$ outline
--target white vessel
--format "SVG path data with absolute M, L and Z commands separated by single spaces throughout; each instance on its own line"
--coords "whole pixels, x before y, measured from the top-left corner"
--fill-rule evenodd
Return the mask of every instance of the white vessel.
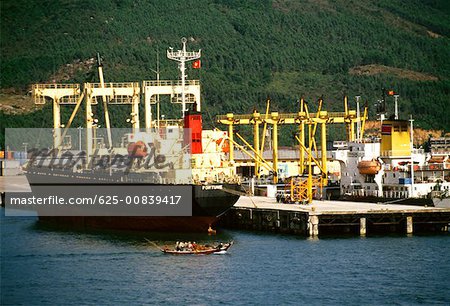
M 340 185 L 342 198 L 349 200 L 359 200 L 377 202 L 396 202 L 420 205 L 431 205 L 435 202 L 438 206 L 448 202 L 448 198 L 441 200 L 437 198 L 432 200 L 432 192 L 448 193 L 450 189 L 450 137 L 432 138 L 430 142 L 431 146 L 431 152 L 424 152 L 423 148 L 413 149 L 411 142 L 411 134 L 408 121 L 402 120 L 390 120 L 382 122 L 381 133 L 381 138 L 366 140 L 359 142 L 342 142 L 336 143 L 337 149 L 332 156 L 341 162 L 341 176 Z

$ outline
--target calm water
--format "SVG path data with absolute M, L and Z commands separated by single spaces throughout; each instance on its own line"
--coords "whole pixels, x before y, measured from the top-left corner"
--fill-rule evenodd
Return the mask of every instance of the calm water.
M 450 235 L 405 237 L 333 238 L 312 240 L 291 236 L 273 235 L 234 231 L 225 231 L 213 238 L 204 235 L 160 234 L 137 234 L 60 231 L 48 229 L 36 224 L 36 218 L 6 217 L 1 212 L 1 304 L 46 305 L 108 305 L 161 304 L 329 304 L 450 304 Z M 173 243 L 177 239 L 201 241 L 228 240 L 232 239 L 236 242 L 227 255 L 189 256 L 176 256 L 164 255 L 155 247 L 148 244 L 144 239 L 157 240 L 159 244 Z

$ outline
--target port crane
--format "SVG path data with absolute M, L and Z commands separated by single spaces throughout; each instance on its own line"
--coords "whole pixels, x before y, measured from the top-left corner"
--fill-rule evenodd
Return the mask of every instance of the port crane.
M 359 111 L 348 109 L 348 96 L 344 96 L 344 112 L 329 112 L 322 110 L 323 104 L 323 98 L 318 98 L 318 109 L 316 113 L 309 112 L 308 105 L 304 99 L 300 99 L 300 110 L 296 113 L 289 113 L 269 112 L 270 99 L 267 103 L 266 113 L 262 115 L 256 110 L 250 114 L 237 114 L 229 113 L 217 116 L 215 121 L 228 126 L 228 138 L 230 147 L 229 160 L 234 163 L 234 156 L 233 152 L 235 146 L 253 159 L 255 164 L 255 174 L 259 178 L 260 168 L 264 167 L 273 173 L 273 180 L 276 185 L 278 181 L 278 130 L 281 125 L 297 125 L 299 130 L 299 136 L 295 136 L 300 150 L 299 165 L 299 173 L 301 177 L 307 172 L 307 178 L 291 180 L 291 187 L 292 191 L 291 195 L 296 194 L 296 200 L 311 202 L 313 197 L 313 189 L 322 189 L 327 183 L 326 124 L 345 124 L 346 128 L 348 141 L 362 141 L 365 123 L 368 113 L 367 105 L 361 117 Z M 263 123 L 263 136 L 268 125 L 272 126 L 272 159 L 270 164 L 263 156 L 264 136 L 260 145 L 260 127 Z M 253 125 L 253 146 L 238 133 L 233 132 L 236 125 Z M 318 154 L 316 136 L 319 125 L 321 127 L 320 140 L 321 148 L 319 159 Z M 312 169 L 314 163 L 320 170 L 320 178 L 314 177 Z M 250 152 L 235 140 L 235 136 L 244 143 Z M 359 127 L 355 133 L 355 124 Z M 305 161 L 305 153 L 307 158 Z

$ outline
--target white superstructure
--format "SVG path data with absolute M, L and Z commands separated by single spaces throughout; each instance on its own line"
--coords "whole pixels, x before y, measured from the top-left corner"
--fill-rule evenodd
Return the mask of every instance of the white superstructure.
M 395 150 L 410 140 L 403 137 L 397 137 L 396 132 L 401 132 L 401 127 L 394 131 L 397 121 L 387 123 L 391 130 L 386 128 L 382 139 L 372 139 L 372 141 L 339 143 L 332 156 L 341 162 L 341 179 L 340 183 L 342 195 L 358 197 L 377 197 L 391 199 L 420 198 L 426 198 L 431 196 L 431 191 L 450 191 L 450 138 L 431 139 L 431 152 L 427 153 L 422 149 L 413 149 L 409 151 L 403 149 Z M 393 142 L 387 146 L 391 150 L 386 150 L 388 141 Z

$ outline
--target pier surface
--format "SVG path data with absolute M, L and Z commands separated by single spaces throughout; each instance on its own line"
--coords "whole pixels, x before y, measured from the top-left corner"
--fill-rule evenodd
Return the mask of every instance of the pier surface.
M 313 237 L 322 234 L 329 234 L 352 233 L 361 235 L 397 232 L 411 234 L 415 232 L 448 232 L 450 221 L 450 208 L 441 208 L 409 205 L 337 201 L 325 201 L 315 200 L 310 204 L 287 204 L 277 203 L 275 198 L 261 197 L 241 197 L 223 221 L 223 225 L 235 228 L 294 233 Z
M 251 197 L 244 197 L 242 195 L 234 206 L 236 208 L 249 208 L 272 209 L 306 212 L 313 214 L 336 214 L 359 213 L 366 213 L 405 212 L 424 212 L 450 210 L 450 209 L 430 207 L 410 205 L 390 204 L 342 201 L 313 200 L 312 204 L 289 204 L 277 203 L 275 198 L 261 197 L 257 196 Z

